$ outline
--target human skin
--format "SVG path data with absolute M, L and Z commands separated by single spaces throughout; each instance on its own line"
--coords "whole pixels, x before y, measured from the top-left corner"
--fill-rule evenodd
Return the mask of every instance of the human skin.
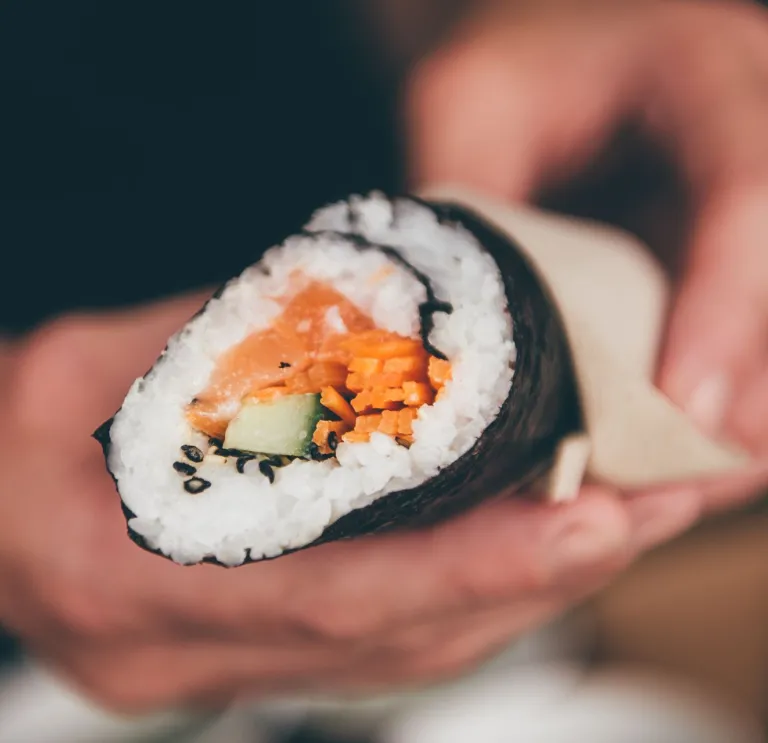
M 476 16 L 416 69 L 410 80 L 405 114 L 413 182 L 459 182 L 512 201 L 533 201 L 542 191 L 569 185 L 610 154 L 617 139 L 629 126 L 639 133 L 647 147 L 669 161 L 684 190 L 686 240 L 681 281 L 677 291 L 659 371 L 659 386 L 711 434 L 728 433 L 757 452 L 768 454 L 768 251 L 765 247 L 768 211 L 768 15 L 761 7 L 741 2 L 654 2 L 589 6 L 519 15 L 500 2 Z
M 308 691 L 357 693 L 420 684 L 462 673 L 521 633 L 553 617 L 600 588 L 641 553 L 687 529 L 706 509 L 737 503 L 755 493 L 756 480 L 705 488 L 692 484 L 656 492 L 629 494 L 588 487 L 573 504 L 553 506 L 511 499 L 485 504 L 450 522 L 417 532 L 387 534 L 323 546 L 272 561 L 228 570 L 209 565 L 182 567 L 138 549 L 127 537 L 119 500 L 91 432 L 117 409 L 130 383 L 151 365 L 169 337 L 197 310 L 205 296 L 193 295 L 116 313 L 67 316 L 0 350 L 0 407 L 5 425 L 0 429 L 3 496 L 0 500 L 0 619 L 38 655 L 98 702 L 121 711 L 145 711 L 178 704 L 220 705 L 236 697 Z M 472 178 L 496 173 L 489 163 L 477 170 L 467 169 L 483 152 L 457 162 L 453 148 L 442 150 L 422 107 L 445 104 L 445 86 L 460 85 L 468 72 L 453 71 L 447 80 L 439 75 L 440 56 L 415 76 L 410 103 L 413 168 L 420 177 L 454 176 L 512 198 L 524 198 L 527 190 L 508 187 L 506 167 L 485 184 Z M 591 40 L 555 25 L 527 28 L 538 44 L 571 43 L 575 53 Z M 576 121 L 571 135 L 553 126 L 550 151 L 566 152 L 583 127 Z M 472 53 L 472 33 L 485 27 L 477 21 L 460 56 L 448 53 L 450 64 L 469 59 L 474 66 L 485 45 Z M 519 183 L 530 184 L 542 168 L 524 169 L 524 153 L 506 160 L 520 170 Z M 461 137 L 459 123 L 448 105 L 439 121 L 451 137 Z M 609 80 L 592 92 L 609 103 L 622 87 Z M 482 108 L 486 102 L 466 97 L 476 87 L 474 82 L 458 101 Z M 510 71 L 497 60 L 489 72 L 502 77 Z M 598 71 L 614 59 L 598 57 L 589 64 Z M 738 260 L 755 260 L 740 242 Z M 620 55 L 608 42 L 600 53 Z M 638 49 L 628 44 L 624 52 L 634 58 Z M 730 77 L 716 81 L 731 91 Z M 460 146 L 472 148 L 474 135 Z

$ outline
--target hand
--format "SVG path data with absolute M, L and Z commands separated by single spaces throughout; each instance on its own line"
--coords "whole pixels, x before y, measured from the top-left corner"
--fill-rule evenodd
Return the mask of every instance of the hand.
M 91 432 L 118 408 L 131 381 L 149 368 L 169 337 L 203 301 L 198 295 L 111 315 L 67 317 L 41 329 L 2 357 L 0 458 L 4 489 L 0 502 L 0 621 L 23 639 L 31 649 L 95 699 L 118 710 L 136 712 L 177 704 L 217 705 L 246 694 L 344 690 L 358 692 L 423 682 L 459 673 L 530 626 L 545 621 L 604 584 L 636 553 L 685 526 L 696 516 L 697 502 L 682 495 L 671 512 L 657 497 L 622 501 L 605 491 L 587 490 L 575 504 L 555 508 L 517 500 L 485 504 L 463 517 L 429 530 L 373 537 L 322 546 L 272 561 L 229 570 L 209 565 L 182 567 L 141 550 L 128 539 L 118 496 Z
M 687 252 L 659 372 L 659 386 L 710 433 L 728 433 L 760 455 L 768 455 L 768 103 L 768 15 L 756 6 L 732 2 L 665 2 L 610 5 L 588 11 L 580 3 L 574 14 L 559 8 L 556 14 L 533 13 L 521 18 L 505 10 L 479 16 L 413 72 L 407 98 L 407 130 L 413 182 L 458 182 L 510 200 L 534 200 L 546 191 L 606 176 L 616 143 L 629 128 L 653 154 L 668 159 L 685 192 L 687 210 L 675 202 L 677 222 L 687 213 Z M 634 198 L 636 208 L 657 206 Z M 669 203 L 669 192 L 655 192 Z

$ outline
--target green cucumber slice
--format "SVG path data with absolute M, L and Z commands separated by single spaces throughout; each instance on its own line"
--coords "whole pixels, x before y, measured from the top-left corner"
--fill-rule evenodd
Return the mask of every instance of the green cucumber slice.
M 270 401 L 246 400 L 237 416 L 230 422 L 225 435 L 224 448 L 244 451 L 260 454 L 270 454 L 302 457 L 308 455 L 311 442 L 316 426 L 323 413 L 319 394 L 303 394 L 280 397 Z

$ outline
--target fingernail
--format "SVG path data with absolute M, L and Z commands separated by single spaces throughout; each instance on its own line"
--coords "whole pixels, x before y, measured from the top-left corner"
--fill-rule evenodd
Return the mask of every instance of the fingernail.
M 683 489 L 656 492 L 627 498 L 627 507 L 630 518 L 632 533 L 632 548 L 638 552 L 646 551 L 674 538 L 689 528 L 697 521 L 701 514 L 703 502 L 701 493 L 694 489 Z
M 566 524 L 559 529 L 550 543 L 547 555 L 553 583 L 558 584 L 583 574 L 605 570 L 616 562 L 620 555 L 625 553 L 627 547 L 625 531 L 616 528 L 616 524 L 575 521 Z
M 731 386 L 725 374 L 714 374 L 700 383 L 693 391 L 684 407 L 685 411 L 699 427 L 708 433 L 713 434 L 718 433 L 722 427 L 731 395 Z

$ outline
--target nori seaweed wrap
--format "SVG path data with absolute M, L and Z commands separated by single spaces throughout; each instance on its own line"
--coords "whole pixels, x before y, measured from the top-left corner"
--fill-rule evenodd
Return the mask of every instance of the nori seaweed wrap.
M 595 416 L 584 416 L 582 399 L 592 400 L 592 389 L 582 383 L 583 348 L 567 321 L 542 264 L 497 220 L 487 219 L 475 201 L 447 196 L 389 199 L 373 193 L 318 210 L 302 233 L 291 237 L 227 284 L 170 342 L 153 369 L 131 388 L 120 411 L 97 432 L 124 505 L 131 537 L 142 546 L 184 564 L 208 561 L 230 566 L 273 557 L 317 544 L 397 528 L 424 526 L 451 516 L 491 497 L 532 492 L 560 499 L 574 495 L 589 463 L 600 477 L 591 426 Z M 536 214 L 533 223 L 546 226 L 549 218 Z

